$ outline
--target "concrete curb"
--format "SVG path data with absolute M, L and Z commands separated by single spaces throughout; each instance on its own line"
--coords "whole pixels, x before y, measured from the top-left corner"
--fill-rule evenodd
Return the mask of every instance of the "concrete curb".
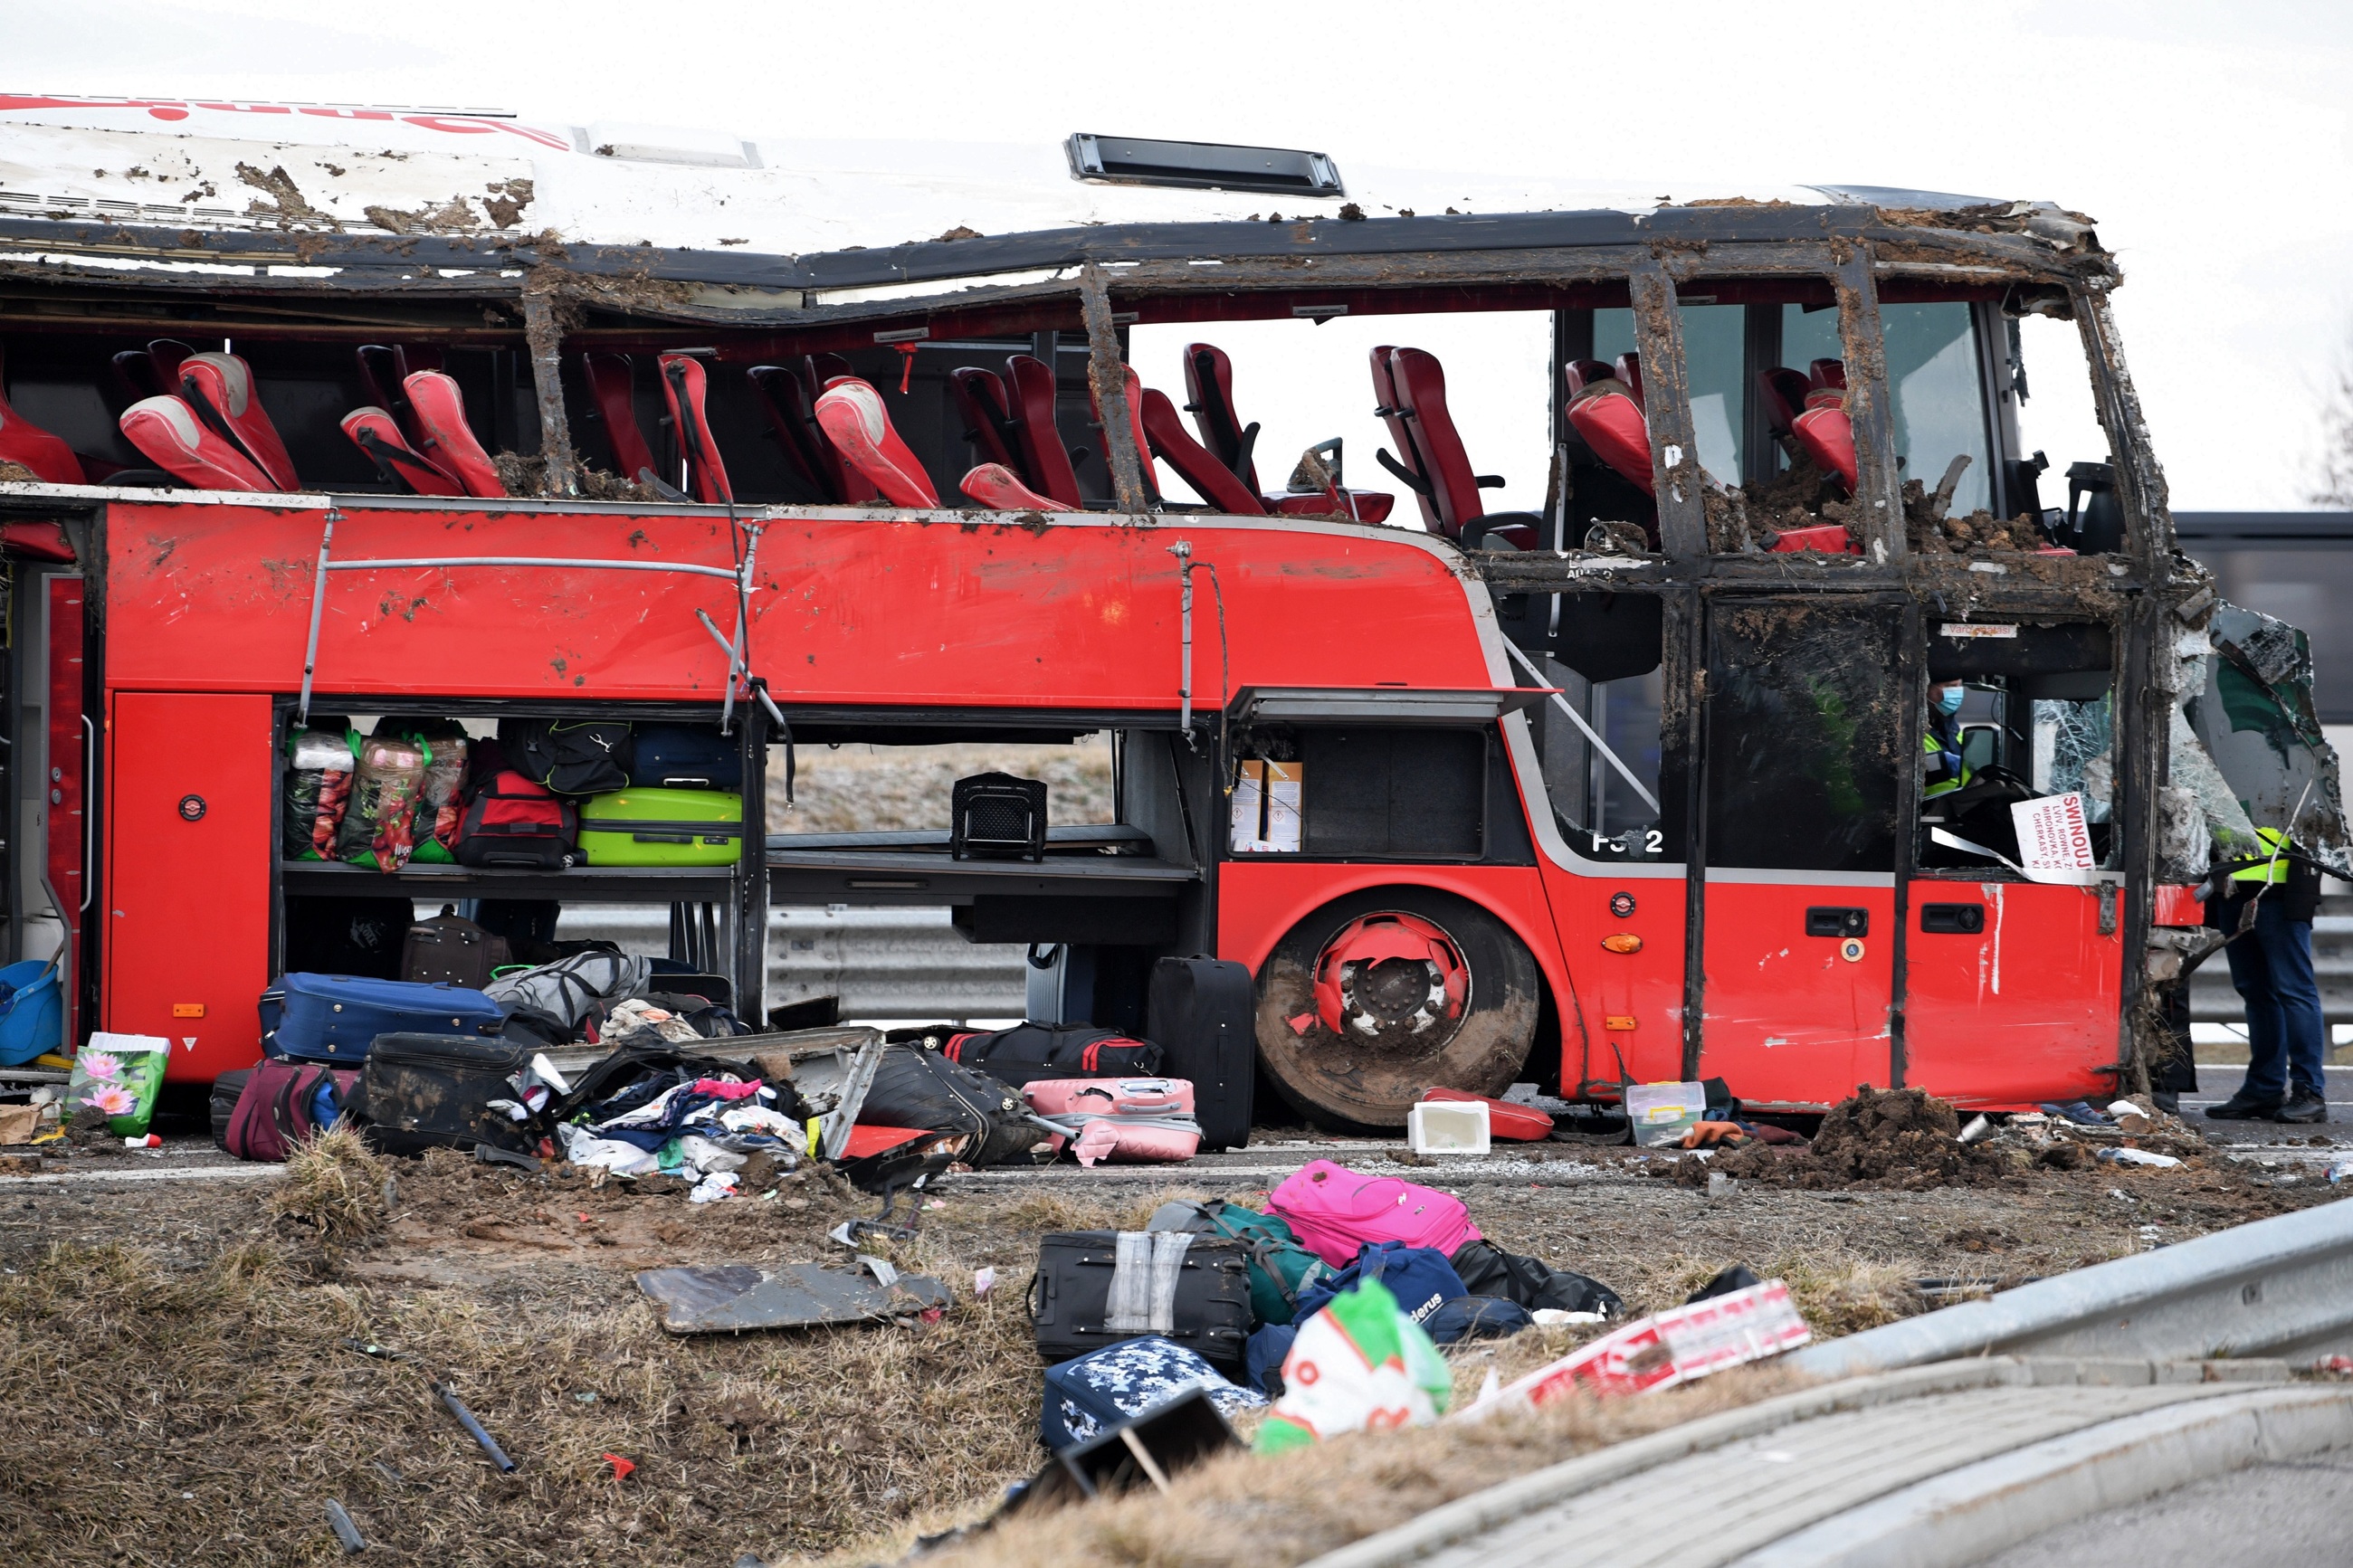
M 2145 1412 L 1956 1469 L 1804 1529 L 1737 1560 L 1733 1568 L 1963 1568 L 2061 1525 L 2258 1463 L 2282 1461 L 2353 1444 L 2353 1385 L 2306 1385 L 2224 1395 Z
M 282 1163 L 219 1165 L 169 1167 L 144 1170 L 90 1171 L 16 1176 L 0 1175 L 0 1194 L 26 1187 L 86 1186 L 122 1183 L 235 1181 L 282 1177 L 285 1169 Z
M 2353 1352 L 2353 1202 L 2340 1201 L 2249 1224 L 2165 1248 L 2113 1261 L 1794 1352 L 1786 1363 L 1817 1376 L 1838 1377 L 1984 1353 L 2127 1355 L 2159 1360 Z
M 1400 1525 L 1314 1558 L 1303 1568 L 1394 1568 L 1544 1508 L 1650 1468 L 1808 1418 L 1926 1395 L 2035 1380 L 2029 1363 L 2011 1358 L 1988 1358 L 1944 1363 L 1818 1386 L 1700 1419 L 1622 1443 L 1517 1478 L 1433 1509 Z

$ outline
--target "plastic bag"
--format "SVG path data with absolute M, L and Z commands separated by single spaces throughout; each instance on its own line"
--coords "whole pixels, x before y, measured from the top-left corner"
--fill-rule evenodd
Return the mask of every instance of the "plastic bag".
M 415 859 L 422 863 L 455 864 L 455 841 L 464 809 L 463 787 L 471 743 L 462 731 L 444 727 L 416 732 L 413 737 L 426 747 L 428 758 L 415 818 Z
M 1301 1325 L 1281 1368 L 1285 1391 L 1260 1429 L 1253 1446 L 1261 1453 L 1282 1452 L 1351 1431 L 1389 1429 L 1433 1423 L 1451 1398 L 1451 1375 L 1427 1333 L 1400 1310 L 1393 1295 L 1378 1280 L 1367 1280 L 1340 1296 Z
M 168 1059 L 170 1042 L 164 1037 L 96 1032 L 75 1058 L 69 1084 L 65 1113 L 69 1118 L 91 1106 L 107 1115 L 110 1132 L 126 1138 L 146 1136 Z
M 347 808 L 356 763 L 353 741 L 347 731 L 315 727 L 290 734 L 288 743 L 290 765 L 284 776 L 281 824 L 281 858 L 300 860 L 322 860 L 334 857 L 337 834 Z
M 349 804 L 336 838 L 338 858 L 395 873 L 408 862 L 414 849 L 414 820 L 429 760 L 429 749 L 422 742 L 400 737 L 373 736 L 362 743 Z

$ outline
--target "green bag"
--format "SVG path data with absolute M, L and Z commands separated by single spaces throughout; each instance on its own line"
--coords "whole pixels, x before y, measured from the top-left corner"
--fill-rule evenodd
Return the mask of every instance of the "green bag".
M 1278 1215 L 1263 1214 L 1220 1200 L 1203 1202 L 1176 1201 L 1164 1205 L 1153 1216 L 1149 1229 L 1180 1230 L 1219 1236 L 1243 1243 L 1249 1257 L 1248 1273 L 1255 1325 L 1292 1323 L 1300 1291 L 1332 1271 L 1321 1258 L 1300 1245 L 1288 1223 Z
M 146 1136 L 168 1060 L 170 1042 L 163 1037 L 96 1032 L 75 1057 L 62 1113 L 69 1119 L 87 1106 L 107 1114 L 111 1133 L 128 1138 Z

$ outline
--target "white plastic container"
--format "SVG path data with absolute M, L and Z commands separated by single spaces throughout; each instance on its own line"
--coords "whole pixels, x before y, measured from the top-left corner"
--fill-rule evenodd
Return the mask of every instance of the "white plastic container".
M 1654 1147 L 1678 1142 L 1702 1119 L 1705 1106 L 1705 1088 L 1701 1082 L 1670 1082 L 1630 1085 L 1624 1091 L 1624 1103 L 1639 1144 Z
M 1482 1155 L 1490 1152 L 1490 1109 L 1483 1101 L 1419 1101 L 1409 1109 L 1408 1127 L 1409 1150 L 1418 1155 L 1463 1154 Z

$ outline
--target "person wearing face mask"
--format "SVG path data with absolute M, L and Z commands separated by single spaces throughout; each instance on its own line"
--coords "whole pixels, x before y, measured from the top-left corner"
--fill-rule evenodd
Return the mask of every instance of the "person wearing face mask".
M 1933 684 L 1929 689 L 1927 723 L 1924 732 L 1924 796 L 1931 798 L 1956 791 L 1969 780 L 1970 773 L 1963 760 L 1958 718 L 1964 697 L 1962 681 L 1955 679 Z

